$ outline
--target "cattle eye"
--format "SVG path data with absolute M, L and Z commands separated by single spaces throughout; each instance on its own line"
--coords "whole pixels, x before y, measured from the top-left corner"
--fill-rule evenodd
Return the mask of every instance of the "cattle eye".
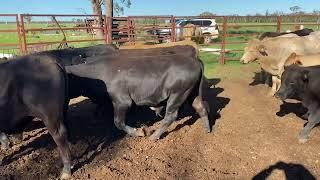
M 291 85 L 292 85 L 296 84 L 293 82 L 288 83 Z

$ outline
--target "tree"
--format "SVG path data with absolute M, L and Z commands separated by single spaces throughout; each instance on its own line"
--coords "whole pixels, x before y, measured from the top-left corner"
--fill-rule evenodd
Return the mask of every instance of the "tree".
M 113 17 L 114 13 L 115 11 L 115 13 L 121 15 L 119 14 L 123 14 L 124 10 L 124 6 L 128 8 L 131 6 L 131 0 L 119 0 L 114 2 L 114 0 L 104 0 L 104 2 L 106 11 L 106 15 L 109 17 Z M 103 0 L 99 0 L 102 1 L 103 1 Z
M 93 14 L 96 15 L 100 15 L 97 17 L 95 17 L 96 21 L 95 22 L 98 26 L 99 27 L 103 27 L 102 10 L 101 6 L 103 1 L 101 0 L 90 0 L 92 5 Z M 96 36 L 98 39 L 102 39 L 103 37 L 103 30 L 101 29 L 97 29 L 96 32 Z
M 313 10 L 312 14 L 315 15 L 320 15 L 320 10 Z
M 31 14 L 27 14 L 27 16 L 24 16 L 24 18 L 27 22 L 28 25 L 30 25 L 32 20 L 32 16 L 29 15 Z
M 105 0 L 105 4 L 106 14 L 107 17 L 113 17 L 113 9 L 114 5 L 113 4 L 113 0 Z
M 206 11 L 204 12 L 203 12 L 198 16 L 204 16 L 211 17 L 209 16 L 214 16 L 216 15 L 210 12 Z
M 270 16 L 270 13 L 268 9 L 267 9 L 265 13 L 265 16 Z
M 121 15 L 119 14 L 123 14 L 124 10 L 124 6 L 125 7 L 129 8 L 131 5 L 131 0 L 117 0 L 119 1 L 115 1 L 113 8 L 113 9 L 115 13 Z M 114 0 L 111 0 L 112 2 Z M 110 1 L 108 0 L 105 1 Z
M 294 6 L 289 8 L 292 12 L 292 14 L 297 14 L 302 8 L 298 6 Z
M 96 21 L 98 25 L 98 27 L 103 27 L 102 12 L 102 5 L 105 4 L 106 10 L 106 15 L 109 17 L 113 17 L 113 11 L 114 11 L 118 14 L 123 13 L 124 9 L 122 5 L 126 5 L 124 6 L 129 7 L 131 6 L 131 0 L 118 0 L 117 2 L 113 3 L 113 0 L 90 0 L 92 5 L 93 13 L 94 15 L 98 15 L 100 16 L 96 18 Z M 100 28 L 99 30 L 98 28 L 96 36 L 99 38 L 103 38 L 103 32 Z

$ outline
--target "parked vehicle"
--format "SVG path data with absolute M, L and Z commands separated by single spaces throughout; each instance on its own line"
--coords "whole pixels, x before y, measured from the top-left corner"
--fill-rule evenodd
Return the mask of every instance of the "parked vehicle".
M 204 36 L 204 43 L 207 44 L 211 42 L 214 39 L 218 38 L 219 33 L 219 29 L 215 19 L 178 19 L 176 22 L 176 36 L 178 40 L 183 38 L 183 27 L 188 24 L 192 24 L 200 27 L 201 31 L 202 31 L 202 35 L 206 35 L 208 36 Z M 168 29 L 161 29 L 149 31 L 151 33 L 158 36 L 158 38 L 163 38 L 171 35 L 171 26 L 168 26 Z M 159 41 L 162 42 L 162 40 Z

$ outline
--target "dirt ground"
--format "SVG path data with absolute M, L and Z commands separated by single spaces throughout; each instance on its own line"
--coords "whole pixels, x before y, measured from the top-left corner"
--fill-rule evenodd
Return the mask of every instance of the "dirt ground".
M 195 118 L 190 118 L 192 114 L 189 107 L 183 108 L 180 119 L 173 124 L 167 134 L 160 140 L 156 142 L 151 141 L 147 138 L 135 138 L 127 136 L 114 128 L 112 121 L 112 112 L 105 113 L 106 118 L 94 119 L 93 114 L 95 107 L 89 100 L 74 102 L 70 107 L 68 122 L 71 130 L 70 134 L 72 155 L 81 161 L 73 168 L 73 179 L 249 179 L 253 178 L 260 179 L 268 178 L 273 179 L 310 179 L 320 177 L 320 128 L 314 128 L 309 141 L 304 144 L 299 144 L 297 136 L 306 121 L 299 118 L 305 112 L 300 103 L 289 103 L 284 105 L 278 100 L 267 95 L 270 89 L 264 85 L 252 83 L 255 71 L 259 71 L 256 66 L 244 66 L 239 68 L 244 75 L 230 76 L 227 68 L 221 71 L 221 77 L 209 80 L 208 86 L 215 85 L 204 89 L 204 95 L 210 106 L 210 118 L 215 127 L 212 133 L 205 133 L 202 123 Z M 5 165 L 0 166 L 0 179 L 56 179 L 59 175 L 62 165 L 55 145 L 40 121 L 35 121 L 25 133 L 23 143 L 14 145 L 12 149 L 3 153 L 9 157 Z M 147 108 L 137 108 L 128 114 L 128 123 L 137 127 L 143 126 L 149 129 L 154 129 L 159 123 L 159 118 L 155 121 L 155 115 Z M 106 135 L 108 144 L 100 151 L 95 150 L 99 144 Z

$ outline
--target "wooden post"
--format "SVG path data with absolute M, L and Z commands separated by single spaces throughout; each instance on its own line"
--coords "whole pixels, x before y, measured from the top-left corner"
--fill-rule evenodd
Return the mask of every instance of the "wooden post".
M 21 37 L 21 27 L 20 26 L 18 14 L 16 14 L 16 22 L 17 30 L 18 38 L 19 46 L 18 44 L 19 48 L 19 52 L 21 56 L 23 53 L 23 47 Z
M 113 0 L 104 0 L 105 2 L 105 7 L 106 11 L 105 20 L 106 18 L 105 23 L 106 23 L 105 28 L 105 32 L 106 30 L 105 36 L 106 40 L 104 41 L 108 44 L 111 44 L 112 42 L 112 36 L 113 20 Z
M 21 26 L 20 31 L 21 29 L 20 33 L 22 37 L 22 52 L 21 50 L 22 54 L 22 55 L 26 55 L 28 53 L 27 46 L 26 37 L 26 33 L 24 25 L 24 15 L 22 14 L 20 14 Z
M 113 0 L 105 0 L 106 12 L 106 16 L 109 17 L 113 17 Z
M 282 18 L 283 17 L 279 16 L 277 18 L 277 32 L 280 33 L 281 31 L 281 26 Z
M 112 21 L 111 19 L 113 18 L 105 16 L 105 27 L 104 25 L 105 29 L 105 44 L 111 44 L 112 42 Z
M 176 42 L 176 20 L 174 16 L 171 16 L 171 40 L 172 42 Z
M 222 36 L 221 47 L 220 56 L 221 54 L 220 62 L 221 64 L 225 64 L 225 48 L 226 44 L 227 32 L 227 19 L 228 21 L 227 17 L 223 17 L 223 29 Z

